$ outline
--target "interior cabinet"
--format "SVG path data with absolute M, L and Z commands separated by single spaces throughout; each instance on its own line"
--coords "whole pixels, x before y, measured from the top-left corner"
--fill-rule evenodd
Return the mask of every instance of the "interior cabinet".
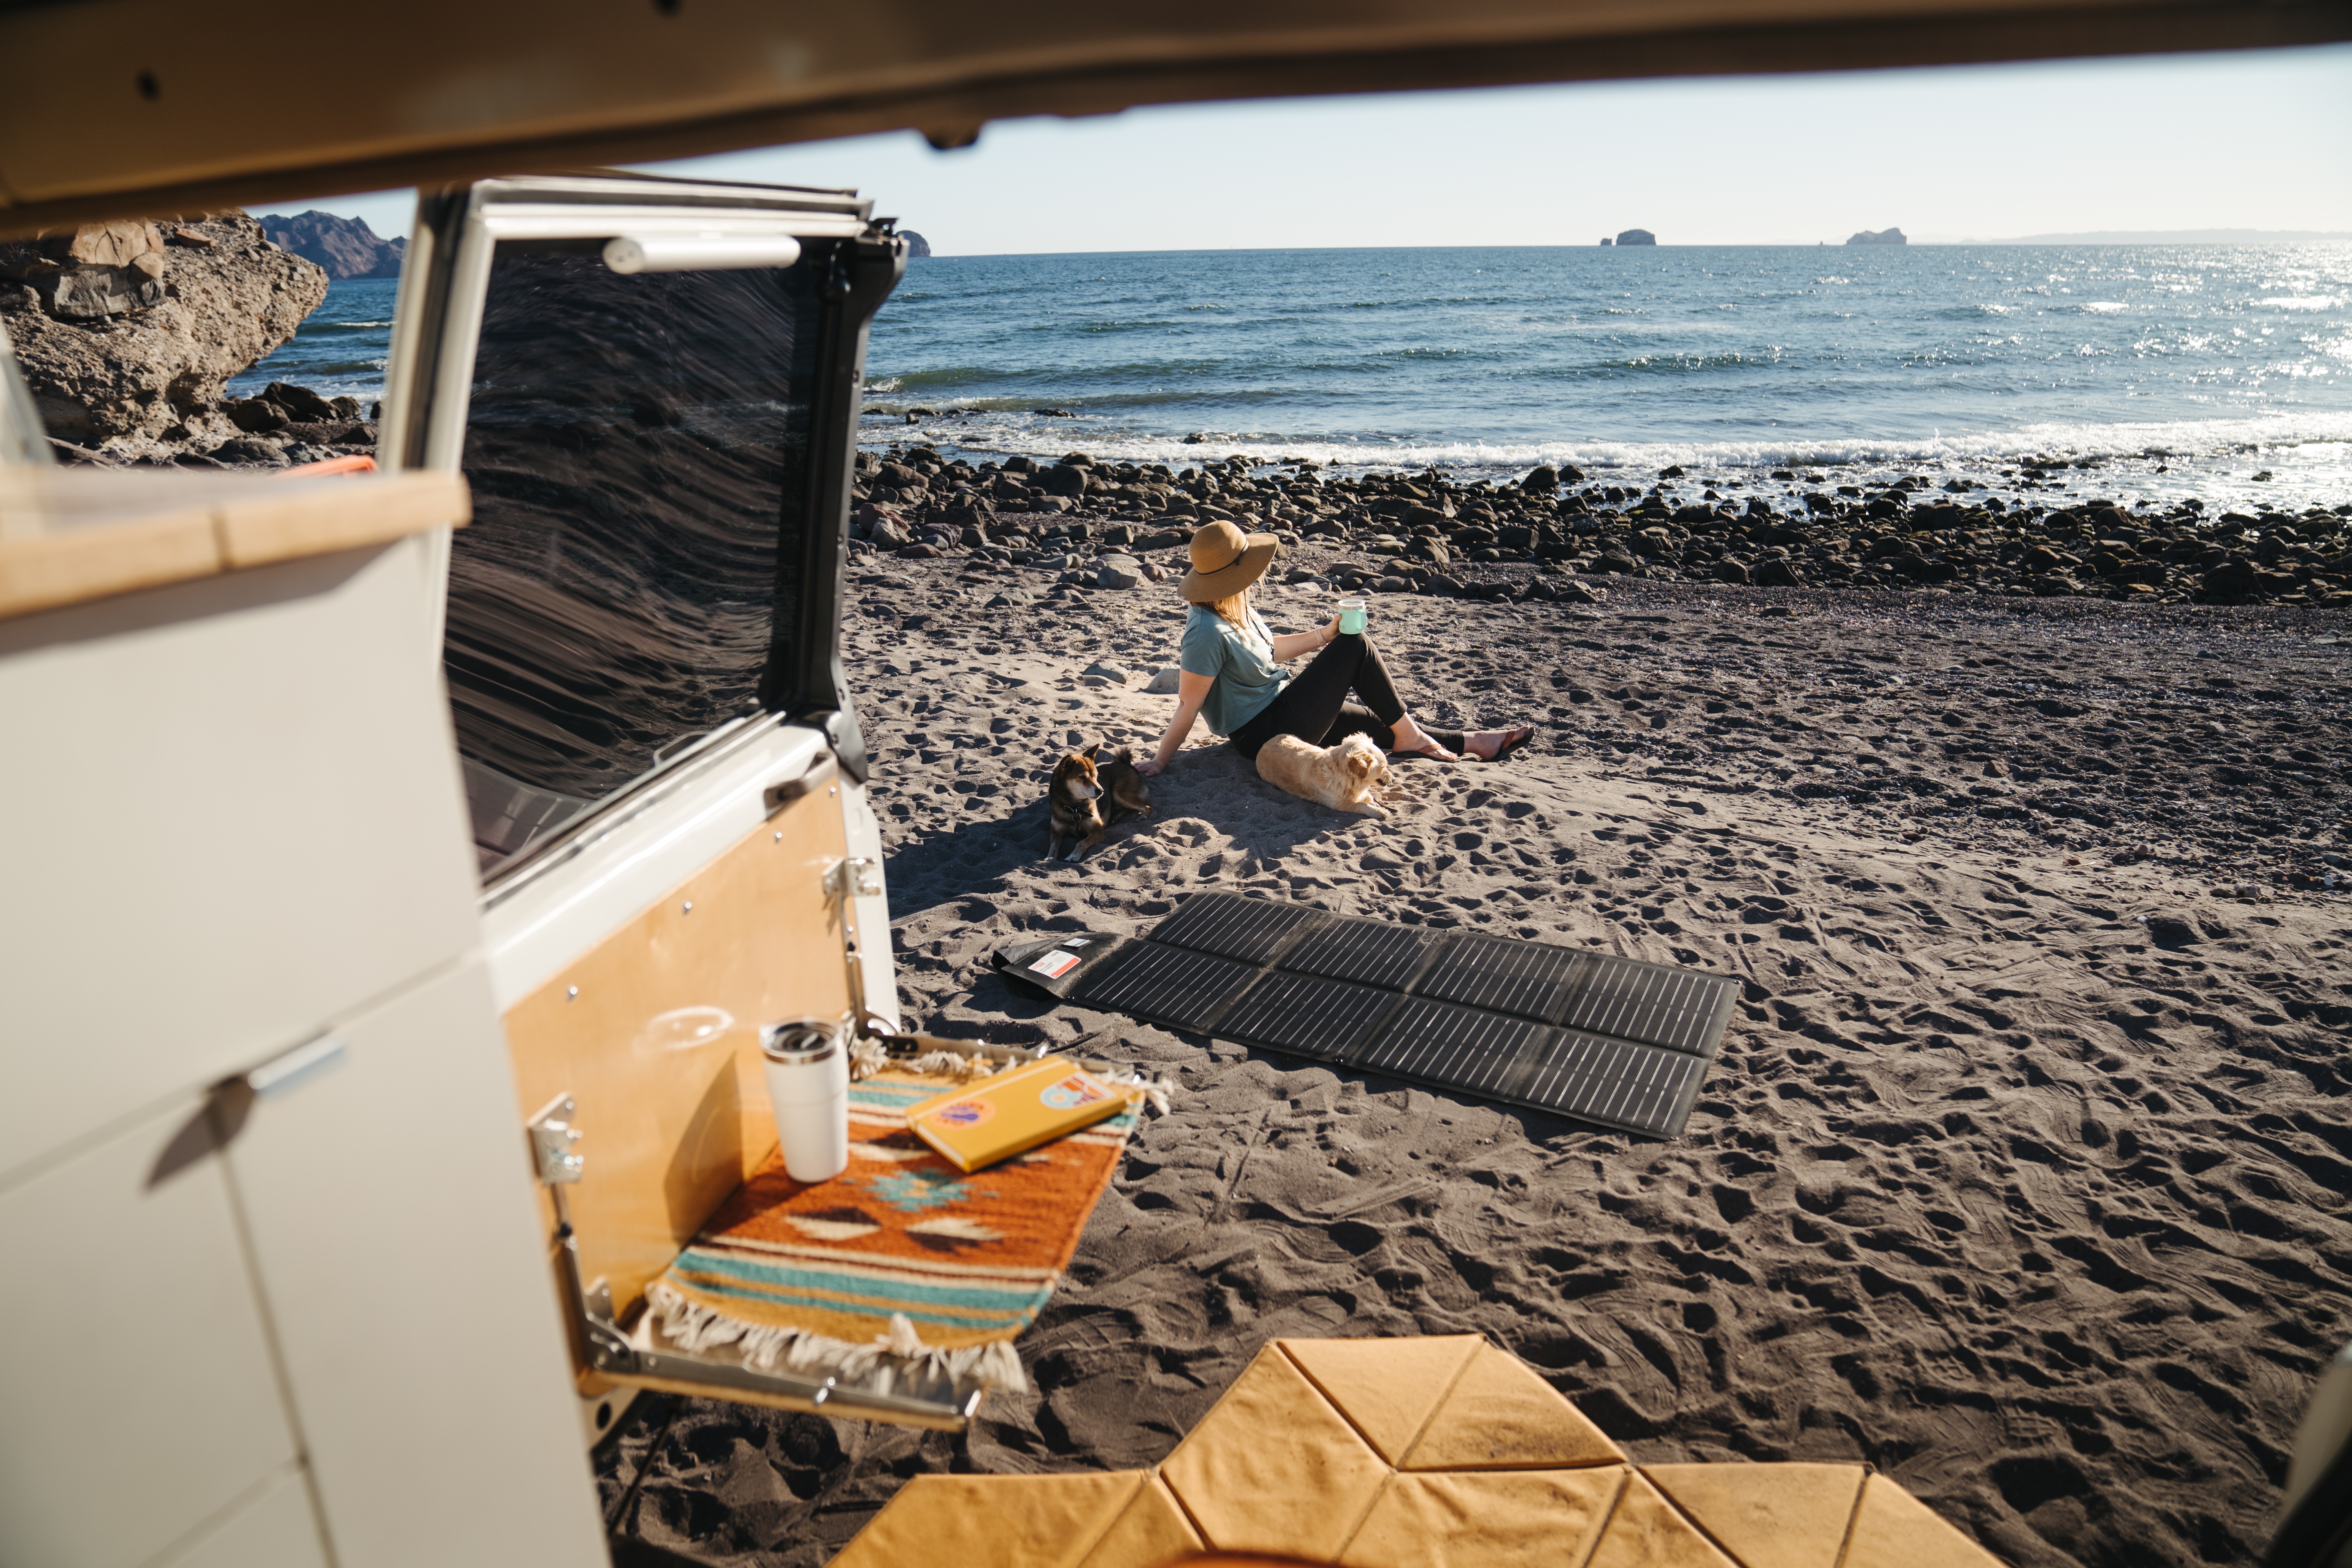
M 246 1502 L 205 1537 L 156 1568 L 329 1568 L 320 1529 L 300 1470 L 290 1468 L 268 1480 L 257 1495 Z
M 11 1568 L 114 1568 L 152 1561 L 197 1533 L 267 1478 L 292 1468 L 298 1454 L 239 1235 L 226 1173 L 216 1157 L 204 1154 L 157 1180 L 157 1167 L 205 1110 L 201 1098 L 188 1094 L 131 1119 L 117 1131 L 0 1190 L 0 1252 L 9 1281 L 0 1371 L 0 1562 Z

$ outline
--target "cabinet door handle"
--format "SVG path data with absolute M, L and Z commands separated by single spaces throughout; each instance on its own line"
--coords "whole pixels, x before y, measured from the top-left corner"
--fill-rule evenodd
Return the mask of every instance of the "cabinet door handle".
M 247 1072 L 245 1081 L 257 1097 L 268 1098 L 289 1090 L 341 1064 L 347 1055 L 347 1045 L 339 1036 L 330 1033 L 299 1046 Z
M 226 1149 L 240 1132 L 257 1100 L 282 1094 L 341 1064 L 349 1053 L 341 1037 L 327 1033 L 240 1074 L 225 1079 L 209 1089 L 197 1110 L 169 1140 L 150 1172 L 146 1184 L 151 1190 L 208 1155 Z

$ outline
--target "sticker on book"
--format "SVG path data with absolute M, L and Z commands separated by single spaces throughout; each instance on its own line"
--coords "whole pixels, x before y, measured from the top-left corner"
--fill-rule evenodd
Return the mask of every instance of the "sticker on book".
M 1066 973 L 1081 962 L 1081 954 L 1058 949 L 1048 952 L 1029 963 L 1026 968 L 1048 978 L 1056 978 Z
M 1080 1072 L 1063 1079 L 1050 1085 L 1040 1093 L 1040 1102 L 1052 1110 L 1066 1110 L 1097 1103 L 1111 1098 L 1109 1091 L 1090 1077 Z
M 994 1116 L 996 1108 L 992 1101 L 985 1100 L 958 1100 L 931 1112 L 929 1119 L 949 1129 L 971 1129 L 983 1124 Z

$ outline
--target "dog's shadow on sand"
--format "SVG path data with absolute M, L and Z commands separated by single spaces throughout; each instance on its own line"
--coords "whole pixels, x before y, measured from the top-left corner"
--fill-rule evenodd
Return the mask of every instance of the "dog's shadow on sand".
M 1123 816 L 1102 841 L 1076 862 L 1045 855 L 1049 821 L 1045 797 L 1049 769 L 1017 784 L 1034 795 L 1003 817 L 977 817 L 926 832 L 910 830 L 889 852 L 891 918 L 898 921 L 960 896 L 1000 891 L 1003 878 L 1025 867 L 1078 885 L 1094 882 L 1106 891 L 1131 891 L 1139 899 L 1163 898 L 1194 881 L 1188 858 L 1198 852 L 1239 852 L 1263 862 L 1278 862 L 1303 845 L 1381 826 L 1381 819 L 1336 810 L 1289 795 L 1259 778 L 1252 762 L 1228 744 L 1189 750 L 1171 772 L 1150 781 L 1154 808 L 1150 815 Z M 1159 852 L 1146 862 L 1132 858 L 1138 846 L 1148 843 Z

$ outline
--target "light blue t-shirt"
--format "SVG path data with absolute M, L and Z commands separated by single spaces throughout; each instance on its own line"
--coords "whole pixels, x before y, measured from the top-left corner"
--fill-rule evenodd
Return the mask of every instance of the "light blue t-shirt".
M 1213 678 L 1214 682 L 1200 711 L 1213 732 L 1226 737 L 1267 707 L 1289 677 L 1274 660 L 1273 636 L 1253 607 L 1248 614 L 1249 629 L 1246 634 L 1218 615 L 1211 605 L 1196 604 L 1191 607 L 1180 650 L 1180 667 L 1184 672 Z

